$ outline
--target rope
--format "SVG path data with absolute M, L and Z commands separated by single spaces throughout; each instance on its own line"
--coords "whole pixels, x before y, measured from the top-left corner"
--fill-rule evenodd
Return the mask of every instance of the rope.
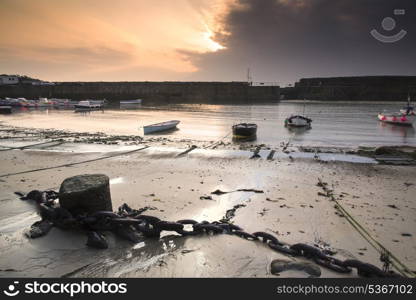
M 285 151 L 289 146 L 292 141 L 292 140 L 295 136 L 295 133 L 294 132 L 290 132 L 290 135 L 287 143 L 285 144 L 283 144 L 283 151 Z
M 21 150 L 35 146 L 47 144 L 55 142 L 62 142 L 62 140 L 58 139 L 60 140 L 55 140 L 39 143 L 37 143 L 29 145 L 18 147 L 4 146 L 0 146 L 1 147 L 6 148 L 8 149 L 0 149 L 0 151 L 17 150 L 17 149 Z
M 346 218 L 346 219 L 369 244 L 377 251 L 381 254 L 386 253 L 394 260 L 391 262 L 392 266 L 401 274 L 406 277 L 411 277 L 415 278 L 416 274 L 412 271 L 394 255 L 384 246 L 371 235 L 351 214 L 338 202 L 330 191 L 326 187 L 326 186 L 322 180 L 318 177 L 319 184 L 323 189 L 326 193 L 328 197 L 337 204 L 337 208 Z
M 215 146 L 216 146 L 226 138 L 233 132 L 231 131 L 228 132 L 228 133 L 216 142 L 213 144 L 209 145 L 205 147 L 203 147 L 203 149 L 207 149 L 212 148 Z
M 41 168 L 37 169 L 23 171 L 19 172 L 0 175 L 0 178 L 5 177 L 16 175 L 24 174 L 53 169 L 64 167 L 68 167 L 72 166 L 96 161 L 110 158 L 129 154 L 143 150 L 149 147 L 150 146 L 144 146 L 146 147 L 135 149 L 133 150 L 120 153 L 101 157 L 93 159 L 77 162 L 66 164 L 50 167 Z

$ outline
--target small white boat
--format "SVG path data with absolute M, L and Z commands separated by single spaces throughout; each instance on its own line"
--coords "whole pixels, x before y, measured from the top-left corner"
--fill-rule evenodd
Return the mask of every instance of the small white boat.
M 393 114 L 379 113 L 378 115 L 378 119 L 382 122 L 398 125 L 411 126 L 412 126 L 416 118 L 416 116 L 414 115 L 397 114 Z
M 100 103 L 95 102 L 91 100 L 82 100 L 84 101 L 80 101 L 76 104 L 74 106 L 76 110 L 98 110 L 102 109 L 102 104 Z
M 144 126 L 144 134 L 147 134 L 157 132 L 165 131 L 173 129 L 181 122 L 177 120 L 172 120 L 170 121 L 164 122 L 150 125 Z
M 142 99 L 138 99 L 134 100 L 126 100 L 120 101 L 120 105 L 135 105 L 140 104 L 142 103 Z
M 285 126 L 288 127 L 311 127 L 312 120 L 308 118 L 301 115 L 294 115 L 290 117 L 285 119 Z

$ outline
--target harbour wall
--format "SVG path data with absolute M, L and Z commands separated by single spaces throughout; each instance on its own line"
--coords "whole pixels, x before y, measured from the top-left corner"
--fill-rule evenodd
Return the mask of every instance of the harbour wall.
M 245 82 L 59 82 L 49 85 L 36 85 L 28 84 L 6 85 L 0 86 L 0 98 L 11 97 L 13 98 L 22 97 L 29 99 L 36 99 L 40 97 L 55 98 L 61 98 L 77 100 L 90 99 L 107 99 L 110 103 L 114 101 L 143 98 L 143 104 L 156 104 L 160 103 L 164 104 L 175 103 L 208 103 L 212 104 L 231 103 L 269 103 L 278 102 L 280 98 L 280 88 L 277 86 L 252 86 Z
M 304 78 L 295 83 L 294 87 L 282 88 L 281 92 L 283 99 L 297 99 L 320 100 L 343 100 L 358 101 L 362 100 L 373 101 L 405 101 L 409 93 L 413 101 L 416 97 L 416 76 L 363 76 L 359 77 L 343 77 L 321 78 Z
M 272 103 L 277 102 L 281 99 L 300 99 L 334 101 L 346 100 L 351 101 L 405 101 L 409 93 L 412 100 L 416 99 L 416 76 L 361 76 L 355 77 L 302 78 L 291 87 L 281 88 L 277 86 L 262 86 L 250 85 L 246 82 L 56 82 L 50 85 L 35 85 L 28 83 L 22 83 L 10 85 L 0 85 L 0 98 L 11 97 L 15 98 L 22 97 L 29 99 L 36 99 L 40 97 L 55 98 L 66 98 L 74 100 L 95 99 L 107 99 L 108 102 L 141 98 L 145 104 L 194 103 L 223 104 L 231 103 Z

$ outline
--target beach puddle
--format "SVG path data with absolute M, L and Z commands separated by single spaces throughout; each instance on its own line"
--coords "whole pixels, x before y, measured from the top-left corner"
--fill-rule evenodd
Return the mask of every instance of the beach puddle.
M 110 179 L 110 185 L 112 185 L 121 184 L 125 182 L 125 181 L 124 177 L 118 177 Z
M 19 230 L 25 229 L 31 226 L 34 222 L 39 220 L 39 215 L 35 212 L 31 211 L 29 212 L 25 212 L 14 215 L 14 216 L 3 219 L 0 222 L 0 234 L 10 234 L 15 232 Z

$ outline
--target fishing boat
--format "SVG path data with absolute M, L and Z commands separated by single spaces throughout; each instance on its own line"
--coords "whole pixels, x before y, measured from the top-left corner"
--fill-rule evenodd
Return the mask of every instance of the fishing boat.
M 148 134 L 158 132 L 170 130 L 174 129 L 180 122 L 179 120 L 172 120 L 166 122 L 158 123 L 145 126 L 144 127 L 144 134 Z
M 3 104 L 1 105 L 5 105 L 15 107 L 20 107 L 24 106 L 21 101 L 21 100 L 14 98 L 12 98 L 6 97 Z
M 406 106 L 401 109 L 400 110 L 401 113 L 405 115 L 414 115 L 416 114 L 414 110 L 414 108 L 415 107 L 411 106 L 411 102 L 410 93 L 408 96 L 407 102 L 407 106 Z
M 107 100 L 105 99 L 103 100 L 87 100 L 93 105 L 101 105 L 99 106 L 103 107 L 107 105 Z
M 102 104 L 100 103 L 95 102 L 92 100 L 82 100 L 84 101 L 79 101 L 78 103 L 74 105 L 76 111 L 77 110 L 102 110 Z
M 395 114 L 379 113 L 378 115 L 378 119 L 382 122 L 391 124 L 407 126 L 412 126 L 416 118 L 416 116 L 414 115 L 399 114 Z
M 135 100 L 126 100 L 120 101 L 120 105 L 137 105 L 142 103 L 142 99 L 137 99 Z
M 305 117 L 301 115 L 293 115 L 285 119 L 285 126 L 288 127 L 311 127 L 312 120 L 309 118 Z
M 10 106 L 10 101 L 6 99 L 0 99 L 0 106 Z
M 305 117 L 305 113 L 306 105 L 304 102 L 303 108 L 303 112 L 302 114 L 292 115 L 289 117 L 285 119 L 285 127 L 294 128 L 311 128 L 312 119 Z
M 232 126 L 232 132 L 234 137 L 237 138 L 244 138 L 256 136 L 257 128 L 257 124 L 251 123 L 240 123 Z

